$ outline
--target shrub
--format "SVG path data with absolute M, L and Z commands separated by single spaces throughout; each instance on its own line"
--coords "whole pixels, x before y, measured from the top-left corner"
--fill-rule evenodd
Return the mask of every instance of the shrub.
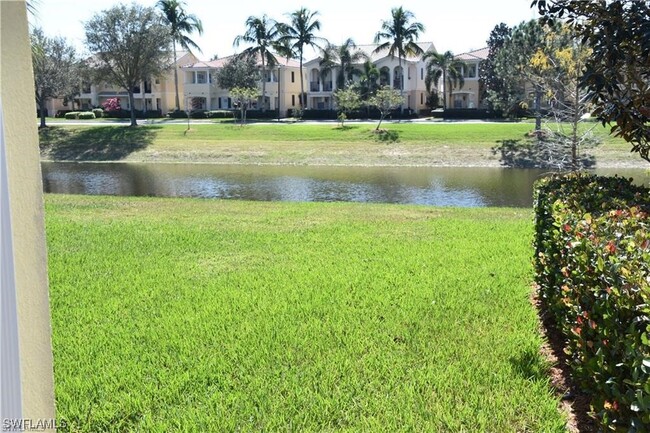
M 188 116 L 186 112 L 182 110 L 175 110 L 167 113 L 167 117 L 172 118 L 187 118 Z
M 55 118 L 65 118 L 65 115 L 68 113 L 72 111 L 70 110 L 58 110 L 55 115 Z
M 576 383 L 592 397 L 592 405 L 604 426 L 642 432 L 650 422 L 650 189 L 634 185 L 629 179 L 601 177 L 575 174 L 567 176 L 555 176 L 538 182 L 535 188 L 535 261 L 536 278 L 543 307 L 566 339 L 566 351 Z
M 95 118 L 102 118 L 103 116 L 104 110 L 100 108 L 96 108 L 92 109 L 93 114 L 94 112 Z
M 87 120 L 94 119 L 96 118 L 94 113 L 91 111 L 89 112 L 80 112 L 78 116 L 79 119 L 83 120 Z
M 102 104 L 103 109 L 110 112 L 120 111 L 121 109 L 120 103 L 120 99 L 118 98 L 107 98 Z
M 65 119 L 71 120 L 72 119 L 78 119 L 79 113 L 80 112 L 75 111 L 71 111 L 64 114 Z

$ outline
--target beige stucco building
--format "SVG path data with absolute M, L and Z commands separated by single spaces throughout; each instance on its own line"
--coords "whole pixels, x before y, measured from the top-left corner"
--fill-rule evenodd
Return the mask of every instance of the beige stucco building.
M 488 47 L 471 51 L 457 55 L 455 58 L 464 62 L 467 67 L 463 69 L 464 83 L 462 87 L 456 85 L 452 88 L 451 93 L 445 92 L 446 98 L 448 98 L 447 107 L 455 109 L 468 109 L 483 108 L 483 102 L 481 98 L 481 90 L 479 87 L 479 64 L 486 59 L 489 53 Z M 447 82 L 442 85 L 446 86 Z
M 191 52 L 178 52 L 176 64 L 159 77 L 153 77 L 149 80 L 143 82 L 135 88 L 134 99 L 135 109 L 144 111 L 159 110 L 164 114 L 175 109 L 174 66 L 178 72 L 179 100 L 181 109 L 185 109 L 183 98 L 184 90 L 181 68 L 186 65 L 194 63 L 198 60 Z M 119 98 L 123 109 L 130 110 L 127 91 L 110 83 L 84 83 L 78 98 L 82 109 L 89 109 L 95 107 L 100 107 L 108 98 Z
M 427 91 L 425 86 L 426 68 L 426 62 L 422 61 L 422 56 L 410 56 L 402 60 L 402 72 L 400 71 L 399 58 L 388 55 L 388 50 L 376 52 L 377 44 L 371 44 L 357 46 L 380 71 L 379 85 L 391 85 L 395 90 L 400 88 L 400 72 L 403 76 L 403 84 L 404 108 L 416 111 L 426 108 Z M 320 63 L 322 58 L 318 57 L 305 63 L 307 100 L 306 108 L 317 109 L 336 109 L 333 94 L 337 90 L 335 77 L 338 73 L 337 68 L 322 73 Z M 433 42 L 417 42 L 418 46 L 425 52 L 436 52 Z M 363 62 L 358 65 L 357 69 L 362 70 Z M 353 81 L 358 81 L 358 77 L 353 77 Z
M 219 87 L 215 75 L 216 71 L 231 60 L 233 56 L 223 58 L 211 61 L 201 61 L 181 67 L 182 72 L 179 76 L 183 83 L 185 104 L 194 109 L 210 110 L 229 109 L 234 108 L 228 90 Z M 286 115 L 288 109 L 295 109 L 299 107 L 300 82 L 299 77 L 299 64 L 294 60 L 282 58 L 278 58 L 279 64 L 267 70 L 265 75 L 266 109 L 279 109 L 282 115 Z M 258 87 L 260 92 L 260 97 L 257 102 L 253 104 L 251 108 L 261 108 L 262 98 L 262 83 L 260 82 Z

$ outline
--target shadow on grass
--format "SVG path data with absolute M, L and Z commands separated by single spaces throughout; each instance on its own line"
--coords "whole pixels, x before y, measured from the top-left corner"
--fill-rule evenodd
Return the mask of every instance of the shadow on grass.
M 524 379 L 534 381 L 542 381 L 548 379 L 549 369 L 548 363 L 544 360 L 539 352 L 531 349 L 532 350 L 526 350 L 515 357 L 511 357 L 509 361 L 514 371 L 521 375 Z
M 348 131 L 352 130 L 359 129 L 359 126 L 354 126 L 348 125 L 340 126 L 341 125 L 334 127 L 333 130 L 344 132 L 344 131 Z
M 399 133 L 396 131 L 383 129 L 373 130 L 376 141 L 380 142 L 389 143 L 394 143 L 399 141 Z
M 98 127 L 80 128 L 73 129 L 57 127 L 50 127 L 39 130 L 41 155 L 57 161 L 111 161 L 124 159 L 132 153 L 144 149 L 152 143 L 159 127 L 99 126 Z
M 571 152 L 569 148 L 558 145 L 548 141 L 533 139 L 525 140 L 517 139 L 501 140 L 492 149 L 493 155 L 500 155 L 501 164 L 506 167 L 515 168 L 532 168 L 555 169 L 562 170 L 571 168 Z M 588 155 L 579 155 L 578 160 L 579 168 L 589 168 L 595 166 L 596 161 L 594 156 Z

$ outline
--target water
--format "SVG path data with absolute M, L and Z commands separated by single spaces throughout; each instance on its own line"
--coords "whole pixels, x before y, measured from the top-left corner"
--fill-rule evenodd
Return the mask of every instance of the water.
M 441 206 L 476 207 L 496 206 L 515 207 L 530 207 L 532 203 L 532 187 L 535 180 L 548 173 L 548 170 L 530 169 L 426 167 L 331 167 L 188 164 L 124 163 L 82 163 L 42 162 L 44 191 L 50 193 L 66 193 L 71 194 L 211 198 L 268 201 L 336 201 L 415 204 Z M 599 174 L 633 176 L 638 183 L 650 184 L 650 175 L 643 169 L 599 170 Z

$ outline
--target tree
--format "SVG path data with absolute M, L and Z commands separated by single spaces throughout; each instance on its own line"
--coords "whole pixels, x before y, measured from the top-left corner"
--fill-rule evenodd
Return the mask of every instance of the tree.
M 369 109 L 370 105 L 369 101 L 372 96 L 374 96 L 379 87 L 378 82 L 380 74 L 379 70 L 376 65 L 369 60 L 365 60 L 362 71 L 359 76 L 359 80 L 354 86 L 360 95 L 361 101 L 365 102 L 367 115 L 369 116 Z
M 439 83 L 442 76 L 442 69 L 433 66 L 429 63 L 427 66 L 427 71 L 425 77 L 425 86 L 427 93 L 427 105 L 433 109 L 439 107 L 439 95 L 438 93 Z M 443 97 L 444 100 L 444 94 Z
M 488 51 L 488 55 L 486 59 L 479 64 L 479 86 L 481 89 L 481 99 L 486 100 L 491 109 L 495 109 L 494 103 L 488 97 L 489 93 L 497 95 L 502 94 L 507 85 L 500 76 L 496 73 L 495 66 L 496 57 L 499 51 L 510 37 L 513 30 L 503 23 L 496 25 L 492 30 L 487 41 Z
M 383 120 L 388 113 L 398 107 L 403 103 L 403 96 L 397 91 L 389 86 L 384 86 L 375 93 L 377 94 L 370 99 L 370 104 L 377 107 L 380 112 L 380 119 L 375 131 L 378 131 Z
M 176 46 L 177 42 L 183 49 L 189 50 L 194 48 L 201 52 L 200 47 L 187 35 L 196 31 L 200 36 L 203 31 L 202 23 L 199 18 L 192 14 L 187 14 L 184 9 L 185 3 L 183 0 L 158 0 L 157 5 L 162 12 L 164 20 L 168 26 L 172 42 L 174 66 L 175 102 L 175 111 L 180 110 L 180 105 L 178 85 L 177 57 Z
M 462 88 L 464 84 L 464 77 L 463 73 L 467 66 L 462 60 L 455 58 L 454 54 L 450 51 L 443 53 L 428 52 L 423 56 L 423 60 L 427 60 L 427 75 L 432 82 L 437 82 L 440 77 L 440 73 L 442 74 L 443 84 L 443 108 L 447 110 L 447 102 L 446 89 L 449 88 L 448 96 L 450 100 L 452 89 L 456 86 Z
M 399 85 L 400 95 L 403 101 L 403 77 L 402 60 L 408 55 L 422 55 L 423 51 L 415 41 L 419 38 L 419 34 L 425 30 L 424 25 L 418 22 L 410 22 L 416 18 L 413 13 L 400 7 L 391 9 L 391 19 L 382 22 L 381 30 L 375 35 L 374 42 L 380 45 L 373 51 L 376 53 L 387 50 L 392 59 L 397 54 L 400 73 L 399 78 Z M 400 110 L 403 114 L 403 105 Z
M 322 49 L 321 44 L 327 44 L 326 39 L 316 36 L 315 32 L 320 30 L 321 24 L 319 20 L 315 18 L 319 13 L 317 11 L 311 12 L 304 7 L 288 15 L 290 19 L 290 24 L 280 24 L 280 29 L 281 35 L 278 41 L 281 53 L 291 58 L 297 58 L 299 61 L 300 83 L 301 88 L 300 103 L 301 110 L 305 108 L 305 98 L 303 70 L 304 51 L 305 47 L 309 47 Z
M 534 62 L 534 56 L 546 50 L 549 45 L 561 46 L 569 41 L 555 41 L 550 44 L 549 40 L 555 37 L 563 36 L 557 25 L 553 26 L 544 25 L 538 20 L 532 20 L 527 22 L 523 22 L 512 29 L 509 37 L 505 38 L 503 45 L 498 51 L 494 59 L 494 71 L 501 81 L 501 86 L 496 89 L 488 89 L 488 97 L 495 108 L 511 113 L 516 113 L 519 109 L 529 107 L 527 93 L 532 87 L 533 99 L 533 108 L 536 118 L 536 130 L 541 131 L 541 100 L 547 89 L 548 82 L 547 78 L 548 71 L 542 68 L 540 64 Z
M 334 91 L 334 98 L 340 113 L 339 115 L 339 119 L 341 122 L 341 127 L 344 127 L 344 122 L 347 117 L 347 114 L 361 106 L 361 101 L 359 93 L 355 90 L 351 88 L 345 89 L 341 88 Z
M 249 105 L 252 100 L 256 99 L 259 94 L 258 88 L 254 87 L 235 87 L 230 90 L 230 94 L 233 99 L 234 103 L 239 107 L 240 111 L 240 120 L 242 127 L 246 120 L 246 112 Z
M 267 108 L 266 97 L 266 81 L 267 67 L 271 68 L 279 63 L 272 50 L 277 50 L 279 46 L 280 29 L 275 21 L 264 15 L 260 18 L 250 16 L 246 21 L 247 30 L 244 34 L 236 37 L 233 44 L 236 48 L 242 43 L 254 45 L 244 50 L 242 54 L 255 58 L 260 58 L 262 65 L 262 113 Z
M 596 107 L 593 113 L 600 119 L 603 125 L 609 124 L 614 135 L 622 137 L 632 145 L 632 152 L 638 152 L 640 157 L 650 162 L 650 77 L 650 5 L 649 1 L 619 0 L 588 2 L 573 0 L 533 0 L 532 6 L 537 6 L 539 13 L 547 19 L 562 18 L 575 29 L 577 34 L 592 50 L 592 54 L 585 64 L 585 69 L 580 81 L 580 86 L 588 90 L 589 99 Z
M 581 127 L 585 117 L 590 112 L 591 108 L 586 90 L 580 87 L 579 82 L 583 72 L 585 63 L 591 55 L 591 50 L 582 44 L 575 36 L 571 28 L 563 24 L 555 31 L 548 31 L 545 40 L 545 45 L 534 54 L 531 59 L 531 68 L 540 72 L 540 78 L 543 82 L 546 97 L 550 100 L 549 113 L 553 121 L 547 124 L 545 141 L 557 146 L 557 153 L 563 157 L 556 165 L 561 169 L 569 167 L 573 170 L 581 169 L 578 154 L 580 148 L 597 144 L 598 142 L 591 133 L 596 124 L 592 124 L 590 128 Z
M 171 44 L 168 30 L 161 24 L 159 16 L 153 8 L 133 4 L 129 7 L 120 5 L 98 13 L 85 24 L 86 44 L 89 50 L 95 54 L 93 67 L 98 76 L 127 90 L 131 112 L 131 126 L 136 126 L 134 106 L 134 89 L 142 81 L 161 74 L 169 65 L 170 58 L 168 49 Z
M 336 46 L 328 43 L 322 52 L 322 60 L 320 61 L 321 73 L 331 72 L 335 67 L 337 70 L 337 76 L 336 78 L 337 88 L 344 89 L 348 86 L 348 81 L 356 74 L 360 71 L 353 66 L 367 59 L 367 55 L 362 51 L 358 49 L 353 39 L 349 38 L 342 45 Z
M 40 128 L 46 128 L 46 103 L 50 98 L 66 96 L 71 93 L 78 92 L 80 83 L 79 79 L 75 49 L 62 38 L 47 38 L 41 28 L 36 28 L 31 32 L 32 60 L 34 74 L 35 94 L 36 102 L 40 112 Z
M 235 88 L 256 88 L 260 78 L 260 72 L 255 59 L 249 56 L 244 55 L 232 56 L 221 68 L 215 71 L 216 81 L 219 86 L 224 89 L 231 90 Z

